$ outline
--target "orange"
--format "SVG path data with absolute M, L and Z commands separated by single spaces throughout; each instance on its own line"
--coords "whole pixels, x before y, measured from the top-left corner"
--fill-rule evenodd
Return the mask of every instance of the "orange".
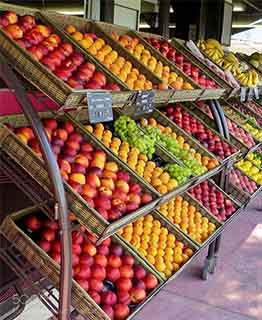
M 185 254 L 190 257 L 193 255 L 193 250 L 189 248 L 188 248 L 184 250 L 184 254 Z
M 179 264 L 178 264 L 174 262 L 173 265 L 173 272 L 175 272 L 179 270 L 180 268 Z
M 83 35 L 81 32 L 77 31 L 74 31 L 76 32 L 72 33 L 72 37 L 77 41 L 81 41 L 83 39 Z
M 193 88 L 193 87 L 190 83 L 186 82 L 183 84 L 183 89 L 188 90 L 192 90 Z
M 96 58 L 101 62 L 105 61 L 104 60 L 104 56 L 103 52 L 99 51 L 101 52 L 99 52 L 96 54 Z M 84 41 L 86 40 L 81 40 Z
M 157 248 L 150 246 L 147 251 L 148 253 L 149 254 L 155 257 L 156 257 L 158 252 Z
M 164 257 L 165 253 L 164 249 L 158 247 L 158 256 Z
M 102 42 L 98 39 L 94 41 L 94 46 L 95 46 L 97 50 L 99 50 L 104 46 L 104 42 Z
M 172 271 L 170 269 L 166 268 L 164 271 L 165 276 L 168 278 L 172 276 Z
M 144 88 L 144 80 L 135 80 L 134 85 L 134 89 L 137 90 L 143 90 Z
M 65 27 L 65 31 L 69 33 L 70 34 L 72 34 L 76 32 L 77 30 L 75 26 L 73 25 L 69 25 Z
M 116 65 L 112 65 L 111 64 L 110 69 L 114 74 L 119 75 L 120 71 L 119 67 Z
M 92 55 L 96 55 L 97 54 L 97 50 L 95 46 L 93 44 L 86 50 Z
M 146 258 L 150 264 L 151 263 L 153 266 L 155 264 L 155 260 L 154 256 L 153 256 L 149 254 L 146 256 Z
M 156 267 L 157 271 L 161 272 L 165 271 L 166 267 L 164 263 L 157 263 L 156 261 L 155 265 L 155 269 Z
M 175 255 L 174 258 L 174 262 L 178 264 L 179 265 L 183 263 L 183 259 L 182 255 Z
M 90 38 L 86 38 L 88 39 L 83 39 L 79 41 L 79 42 L 83 48 L 87 49 L 91 47 L 90 46 L 93 44 L 93 40 Z
M 152 82 L 148 80 L 146 80 L 144 84 L 144 89 L 147 90 L 151 90 L 153 87 Z
M 177 181 L 174 179 L 170 179 L 168 183 L 167 184 L 168 191 L 175 189 L 178 185 Z
M 156 189 L 160 194 L 164 194 L 168 192 L 168 189 L 166 185 L 160 185 L 156 187 Z

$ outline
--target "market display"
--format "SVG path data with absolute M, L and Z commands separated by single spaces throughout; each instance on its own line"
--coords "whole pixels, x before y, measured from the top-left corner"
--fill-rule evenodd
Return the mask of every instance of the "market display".
M 68 23 L 66 15 L 56 27 L 55 20 L 44 19 L 44 14 L 26 14 L 14 11 L 1 10 L 0 15 L 0 34 L 18 47 L 21 57 L 28 53 L 41 73 L 55 76 L 40 89 L 53 99 L 48 88 L 59 80 L 68 88 L 81 90 L 66 91 L 57 108 L 46 113 L 39 112 L 39 117 L 61 174 L 70 212 L 68 216 L 71 226 L 73 279 L 72 302 L 74 309 L 86 318 L 106 320 L 131 320 L 142 307 L 169 281 L 174 279 L 197 255 L 201 250 L 219 236 L 225 226 L 237 216 L 253 197 L 260 193 L 262 182 L 262 155 L 260 145 L 262 141 L 262 107 L 254 101 L 239 102 L 239 86 L 232 85 L 236 90 L 225 88 L 183 54 L 177 52 L 171 42 L 151 36 L 144 37 L 133 31 L 122 33 L 112 25 L 107 32 L 84 31 L 79 24 Z M 63 267 L 60 225 L 58 221 L 45 215 L 47 205 L 55 203 L 47 169 L 39 142 L 29 121 L 22 115 L 1 116 L 0 137 L 0 160 L 11 164 L 10 168 L 18 167 L 43 190 L 45 201 L 34 209 L 8 215 L 0 227 L 1 234 L 37 269 L 57 288 L 60 278 L 59 270 Z M 253 87 L 259 85 L 259 74 L 246 66 L 234 55 L 226 51 L 216 40 L 208 39 L 199 43 L 202 52 L 225 70 L 231 71 L 242 87 Z M 130 93 L 130 97 L 122 96 L 122 106 L 113 103 L 113 120 L 108 121 L 92 119 L 86 109 L 92 106 L 94 111 L 105 107 L 104 89 L 112 97 L 125 92 Z M 213 115 L 207 101 L 199 99 L 197 94 L 191 103 L 194 91 L 209 91 L 212 101 L 215 89 L 222 89 L 223 99 L 214 108 L 226 116 L 220 122 Z M 250 63 L 260 69 L 260 55 L 252 54 Z M 151 102 L 147 94 L 154 89 L 154 95 L 158 95 L 159 103 Z M 95 93 L 101 93 L 93 106 L 88 98 Z M 230 134 L 230 139 L 225 138 L 222 128 L 227 124 Z M 16 69 L 19 74 L 27 79 L 29 73 Z M 227 71 L 216 74 L 227 81 Z M 72 110 L 64 113 L 65 100 Z M 83 90 L 85 96 L 84 100 L 78 99 Z M 177 100 L 173 99 L 178 91 L 181 95 Z M 141 103 L 138 96 L 145 93 Z M 95 31 L 96 22 L 90 22 Z

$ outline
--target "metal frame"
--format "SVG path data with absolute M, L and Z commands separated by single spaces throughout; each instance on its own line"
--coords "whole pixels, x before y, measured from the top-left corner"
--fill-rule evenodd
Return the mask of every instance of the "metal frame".
M 54 192 L 55 197 L 57 201 L 57 210 L 59 213 L 59 218 L 61 233 L 61 270 L 58 319 L 61 320 L 68 320 L 70 311 L 71 299 L 72 273 L 71 234 L 68 219 L 68 211 L 64 188 L 58 165 L 56 161 L 41 122 L 31 102 L 27 96 L 23 84 L 19 81 L 5 57 L 0 53 L 0 76 L 10 89 L 13 89 L 16 98 L 33 129 L 36 136 L 38 138 L 41 150 L 46 163 L 50 179 Z

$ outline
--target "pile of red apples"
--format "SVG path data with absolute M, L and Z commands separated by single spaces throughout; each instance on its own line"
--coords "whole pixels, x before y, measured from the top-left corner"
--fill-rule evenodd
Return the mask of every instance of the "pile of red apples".
M 88 294 L 102 309 L 111 319 L 120 320 L 126 319 L 132 311 L 139 303 L 143 302 L 149 293 L 158 286 L 158 281 L 156 277 L 147 271 L 140 265 L 136 263 L 134 258 L 123 250 L 122 246 L 115 243 L 109 238 L 103 241 L 99 246 L 95 246 L 92 242 L 96 239 L 81 227 L 79 231 L 72 231 L 72 253 L 73 277 Z M 59 227 L 57 222 L 45 219 L 39 219 L 37 214 L 32 214 L 24 219 L 24 225 L 33 238 L 37 238 L 36 242 L 51 258 L 59 264 L 61 263 L 61 249 L 59 237 Z
M 121 170 L 117 162 L 108 160 L 107 155 L 103 150 L 96 148 L 86 140 L 82 134 L 76 130 L 72 122 L 68 121 L 60 122 L 55 119 L 50 118 L 43 120 L 43 125 L 53 152 L 57 160 L 63 179 L 77 192 L 82 196 L 89 206 L 93 208 L 105 219 L 111 222 L 119 219 L 124 215 L 129 214 L 152 201 L 153 199 L 151 194 L 143 191 L 141 185 L 132 179 L 128 172 Z M 42 156 L 38 141 L 30 127 L 21 127 L 14 130 L 19 139 L 32 148 L 37 155 Z
M 15 12 L 5 11 L 0 15 L 0 26 L 4 32 L 17 42 L 20 46 L 28 51 L 32 56 L 32 57 L 40 62 L 71 87 L 77 89 L 90 89 L 94 90 L 99 89 L 119 91 L 120 87 L 115 83 L 109 83 L 103 71 L 97 70 L 95 65 L 86 59 L 86 58 L 81 52 L 77 52 L 71 43 L 63 41 L 59 35 L 53 32 L 53 29 L 39 22 L 32 15 L 18 16 Z
M 206 88 L 218 88 L 218 87 L 214 80 L 211 79 L 206 77 L 197 66 L 195 66 L 181 54 L 178 52 L 176 50 L 168 41 L 154 38 L 147 38 L 146 40 L 155 48 L 160 51 L 162 55 L 169 59 L 172 62 L 193 80 L 201 86 L 201 87 Z

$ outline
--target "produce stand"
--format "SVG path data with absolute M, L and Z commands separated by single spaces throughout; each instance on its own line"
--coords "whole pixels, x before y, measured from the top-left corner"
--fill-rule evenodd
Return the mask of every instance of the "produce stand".
M 92 258 L 102 268 L 99 263 L 109 263 L 102 250 L 113 257 L 111 263 L 119 268 L 123 259 L 133 262 L 126 269 L 136 275 L 129 289 L 137 293 L 134 286 L 143 280 L 142 298 L 132 296 L 124 306 L 114 308 L 114 312 L 126 312 L 125 319 L 132 319 L 168 283 L 173 280 L 186 269 L 207 246 L 208 252 L 202 274 L 204 281 L 215 272 L 222 234 L 227 226 L 241 214 L 248 203 L 261 192 L 262 184 L 262 159 L 259 154 L 261 149 L 260 124 L 245 126 L 250 115 L 260 122 L 262 115 L 250 105 L 237 107 L 239 96 L 233 100 L 213 100 L 222 96 L 226 98 L 233 95 L 230 85 L 212 73 L 210 68 L 193 56 L 179 43 L 173 42 L 173 47 L 219 85 L 217 89 L 203 89 L 146 41 L 147 35 L 117 26 L 89 21 L 47 12 L 32 12 L 20 7 L 0 4 L 1 11 L 12 10 L 19 15 L 30 13 L 52 29 L 64 41 L 68 41 L 99 73 L 103 72 L 110 84 L 118 84 L 120 91 L 83 89 L 75 90 L 40 62 L 36 60 L 1 29 L 0 37 L 5 45 L 0 46 L 0 77 L 6 84 L 8 94 L 13 94 L 22 110 L 22 114 L 13 110 L 0 113 L 0 186 L 11 182 L 26 195 L 34 205 L 5 215 L 0 227 L 1 241 L 0 257 L 19 279 L 14 281 L 14 289 L 20 297 L 17 309 L 12 313 L 12 320 L 23 311 L 25 303 L 21 297 L 36 295 L 59 320 L 73 319 L 79 314 L 89 319 L 109 319 L 109 310 L 102 305 L 100 298 L 106 301 L 108 292 L 121 301 L 119 296 L 123 283 L 106 274 L 99 278 Z M 153 56 L 192 84 L 193 90 L 155 89 L 153 95 L 146 89 L 146 102 L 140 101 L 142 90 L 129 90 L 126 83 L 94 57 L 63 29 L 74 22 L 82 30 L 95 32 L 110 44 L 114 50 L 131 61 L 136 68 L 158 85 L 162 81 L 140 61 L 114 40 L 110 35 L 112 31 L 137 37 Z M 102 105 L 112 117 L 93 119 L 91 112 L 99 107 L 90 100 L 96 92 L 100 99 L 110 96 L 111 105 Z M 91 273 L 85 278 L 95 277 L 87 281 L 81 273 L 82 250 L 89 259 Z M 30 82 L 30 87 L 41 91 L 43 95 L 33 93 L 29 99 L 26 81 Z M 232 123 L 247 139 L 232 132 Z M 40 222 L 33 226 L 27 222 L 38 218 Z M 59 290 L 59 298 L 54 293 L 55 289 Z M 144 275 L 139 277 L 138 268 Z M 205 106 L 198 105 L 202 99 Z M 54 234 L 50 239 L 50 228 Z M 126 276 L 127 270 L 121 270 Z M 44 233 L 48 227 L 49 234 Z

